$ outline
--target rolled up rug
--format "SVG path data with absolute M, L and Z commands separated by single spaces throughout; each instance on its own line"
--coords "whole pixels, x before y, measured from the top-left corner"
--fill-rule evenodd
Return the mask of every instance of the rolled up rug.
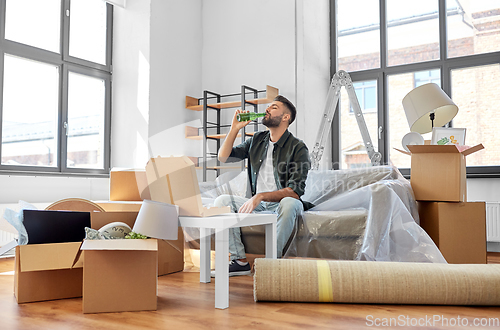
M 397 262 L 345 261 L 308 260 L 297 259 L 255 259 L 254 296 L 255 301 L 321 302 L 377 304 L 420 304 L 443 305 L 500 305 L 500 265 L 411 263 Z

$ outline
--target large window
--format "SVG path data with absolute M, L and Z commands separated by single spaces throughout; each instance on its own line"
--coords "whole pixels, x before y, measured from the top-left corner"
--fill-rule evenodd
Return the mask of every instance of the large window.
M 0 171 L 6 173 L 12 172 L 105 174 L 109 172 L 109 144 L 111 79 L 112 7 L 101 0 L 0 0 Z
M 438 84 L 454 101 L 459 108 L 458 115 L 447 125 L 467 128 L 466 145 L 484 144 L 485 149 L 467 158 L 469 176 L 500 176 L 500 148 L 495 140 L 495 133 L 500 125 L 500 117 L 497 110 L 500 106 L 500 24 L 500 0 L 465 1 L 461 0 L 425 0 L 417 1 L 385 0 L 331 0 L 332 44 L 332 74 L 341 69 L 350 72 L 372 139 L 383 156 L 383 163 L 397 165 L 405 175 L 409 174 L 410 158 L 393 148 L 402 149 L 401 140 L 410 130 L 402 105 L 402 100 L 406 94 L 416 87 L 430 82 Z M 335 117 L 332 138 L 334 168 L 341 168 L 366 166 L 369 162 L 357 125 L 349 116 L 347 100 L 344 96 L 341 100 L 340 112 Z M 430 141 L 432 133 L 426 133 L 423 138 Z

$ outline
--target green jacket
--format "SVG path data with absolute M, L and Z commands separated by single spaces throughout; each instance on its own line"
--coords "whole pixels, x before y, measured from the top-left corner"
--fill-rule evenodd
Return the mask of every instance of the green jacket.
M 296 138 L 287 129 L 274 146 L 273 155 L 274 177 L 278 190 L 289 187 L 300 197 L 304 194 L 306 178 L 311 165 L 309 157 L 309 152 L 307 147 L 304 142 Z M 265 159 L 270 138 L 270 131 L 262 131 L 256 133 L 253 137 L 248 139 L 244 142 L 237 146 L 233 147 L 227 162 L 236 162 L 248 158 L 248 172 L 252 196 L 256 194 L 257 177 L 263 160 Z M 303 202 L 305 211 L 313 205 Z

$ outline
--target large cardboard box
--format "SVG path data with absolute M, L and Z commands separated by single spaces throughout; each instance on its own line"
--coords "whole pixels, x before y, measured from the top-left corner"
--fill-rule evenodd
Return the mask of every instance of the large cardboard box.
M 67 298 L 82 297 L 83 262 L 74 263 L 80 248 L 81 242 L 74 242 L 70 243 L 44 244 L 36 244 L 16 246 L 14 289 L 15 296 L 18 303 L 23 303 Z
M 152 200 L 179 206 L 179 216 L 187 216 L 206 217 L 226 213 L 230 213 L 230 207 L 204 207 L 202 203 L 198 180 L 196 175 L 194 163 L 187 156 L 171 157 L 163 157 L 151 158 L 146 167 L 146 174 Z
M 411 152 L 411 185 L 417 201 L 432 201 L 463 202 L 467 201 L 466 192 L 466 156 L 484 148 L 482 144 L 480 144 L 465 150 L 461 151 L 454 145 L 410 145 L 408 147 Z
M 110 172 L 110 201 L 141 201 L 145 199 L 150 199 L 149 191 L 145 169 L 123 169 L 113 168 Z
M 157 262 L 158 246 L 156 239 L 136 239 L 126 240 L 85 240 L 81 247 L 85 262 L 83 273 L 83 313 L 119 312 L 130 311 L 157 310 Z
M 444 202 L 418 202 L 419 215 L 421 227 L 426 231 L 436 244 L 447 261 L 454 264 L 486 264 L 486 211 L 484 202 L 462 202 L 458 203 Z
M 182 228 L 178 227 L 178 240 L 158 240 L 158 275 L 160 276 L 184 270 L 184 236 Z M 130 210 L 128 211 L 91 212 L 91 224 L 92 228 L 97 230 L 107 224 L 114 222 L 123 222 L 133 228 L 136 219 L 140 208 L 140 204 L 128 202 L 96 202 L 105 209 L 121 210 Z M 132 211 L 132 209 L 137 209 L 136 211 Z

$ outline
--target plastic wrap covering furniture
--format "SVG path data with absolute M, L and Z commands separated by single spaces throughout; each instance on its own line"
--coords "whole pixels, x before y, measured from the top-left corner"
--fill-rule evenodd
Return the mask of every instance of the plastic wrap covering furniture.
M 301 199 L 314 203 L 315 207 L 307 211 L 298 219 L 296 229 L 285 248 L 285 257 L 306 257 L 349 260 L 426 262 L 447 263 L 430 237 L 419 225 L 417 206 L 409 181 L 405 179 L 394 166 L 378 166 L 360 169 L 348 170 L 311 170 L 308 175 L 305 192 Z M 215 183 L 200 184 L 203 200 L 208 206 L 219 194 L 234 194 L 247 197 L 247 172 L 240 173 L 220 176 Z M 242 237 L 247 253 L 264 254 L 264 229 L 257 226 L 242 228 Z M 195 248 L 200 245 L 195 243 L 199 238 L 199 233 L 194 231 L 185 231 L 191 241 L 190 245 Z

